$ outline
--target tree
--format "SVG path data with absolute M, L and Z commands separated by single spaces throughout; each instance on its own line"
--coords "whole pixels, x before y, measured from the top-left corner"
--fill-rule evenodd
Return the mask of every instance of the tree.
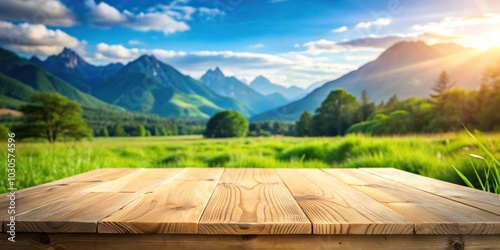
M 219 138 L 240 137 L 244 137 L 247 135 L 249 128 L 249 124 L 247 119 L 239 113 L 235 111 L 222 111 L 217 113 L 212 117 L 208 121 L 204 135 L 207 138 Z
M 128 136 L 128 135 L 125 131 L 124 127 L 122 125 L 118 124 L 116 124 L 112 134 L 115 137 L 121 137 Z
M 348 93 L 342 89 L 338 89 L 330 92 L 327 98 L 323 102 L 320 107 L 316 110 L 316 114 L 313 118 L 314 134 L 325 136 L 329 136 L 344 135 L 345 131 L 352 125 L 359 122 L 358 112 L 360 105 L 355 96 Z
M 399 103 L 399 99 L 395 93 L 388 101 L 385 105 L 385 108 L 389 109 L 393 108 Z
M 82 108 L 77 102 L 69 100 L 60 94 L 54 93 L 41 93 L 32 96 L 32 103 L 21 107 L 23 114 L 23 124 L 14 130 L 21 138 L 32 137 L 44 138 L 53 143 L 59 138 L 64 136 L 78 139 L 91 136 L 90 131 L 82 117 Z
M 438 114 L 441 114 L 446 111 L 444 110 L 446 95 L 445 95 L 455 84 L 455 82 L 451 83 L 451 82 L 450 78 L 446 71 L 443 70 L 440 74 L 435 84 L 431 89 L 435 92 L 430 94 L 430 96 L 433 100 L 434 105 L 435 109 Z
M 296 127 L 297 135 L 300 136 L 311 136 L 312 134 L 312 125 L 313 117 L 306 109 L 301 115 L 299 119 L 296 123 Z
M 500 129 L 500 113 L 497 109 L 500 103 L 500 59 L 493 65 L 486 69 L 483 75 L 483 86 L 479 93 L 479 98 L 483 98 L 480 101 L 480 110 L 477 116 L 477 120 L 479 124 L 481 129 L 489 131 L 496 129 Z
M 135 131 L 134 135 L 140 137 L 145 137 L 146 135 L 146 130 L 143 124 L 139 124 L 135 130 Z
M 455 82 L 451 83 L 451 82 L 450 78 L 446 71 L 443 70 L 440 74 L 435 84 L 432 88 L 432 89 L 435 93 L 430 94 L 431 97 L 435 99 L 439 99 L 441 97 L 448 91 L 457 83 Z
M 361 121 L 366 121 L 371 116 L 375 113 L 376 107 L 374 103 L 369 101 L 369 98 L 366 90 L 363 90 L 362 93 L 361 101 L 360 114 Z

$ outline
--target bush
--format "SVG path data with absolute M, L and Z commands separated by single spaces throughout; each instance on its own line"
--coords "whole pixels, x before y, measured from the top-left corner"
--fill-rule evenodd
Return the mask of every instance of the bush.
M 239 113 L 235 111 L 222 111 L 217 113 L 208 121 L 204 135 L 207 138 L 221 138 L 240 137 L 244 137 L 247 135 L 249 128 L 249 124 L 247 119 Z

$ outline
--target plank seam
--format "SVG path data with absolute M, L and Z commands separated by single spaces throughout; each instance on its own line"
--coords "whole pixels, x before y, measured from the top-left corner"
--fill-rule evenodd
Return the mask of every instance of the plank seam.
M 277 172 L 275 168 L 274 170 L 282 183 L 287 189 L 287 190 L 290 194 L 308 220 L 310 224 L 311 228 L 311 234 L 314 234 L 314 225 L 312 221 L 304 210 L 300 204 L 296 199 L 292 192 L 291 193 L 290 189 L 286 183 L 282 178 L 278 171 Z
M 182 172 L 185 171 L 186 168 L 181 171 L 179 171 L 175 174 L 169 177 L 153 186 L 149 189 L 139 193 L 140 194 L 142 194 L 142 195 L 138 195 L 138 196 L 127 203 L 123 205 L 123 206 L 107 215 L 100 219 L 96 221 L 95 226 L 96 224 L 96 233 L 98 233 L 99 223 L 103 220 L 109 217 L 116 212 L 123 209 L 123 208 L 142 197 L 142 196 L 143 195 L 150 191 L 166 181 L 171 179 L 178 175 Z M 134 173 L 138 172 L 136 171 L 132 172 Z
M 207 202 L 197 222 L 197 233 L 199 236 L 200 228 L 200 222 L 204 215 L 209 203 L 210 203 L 217 187 L 219 185 L 220 181 L 226 170 L 226 168 L 223 168 L 222 174 L 219 177 L 216 184 L 213 189 Z

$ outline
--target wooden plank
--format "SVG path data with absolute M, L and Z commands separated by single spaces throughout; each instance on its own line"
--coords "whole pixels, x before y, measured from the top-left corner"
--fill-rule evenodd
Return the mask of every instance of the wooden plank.
M 274 169 L 226 169 L 199 223 L 199 234 L 310 234 L 312 229 L 309 221 L 277 174 Z
M 128 174 L 132 173 L 138 169 L 99 169 L 68 178 L 21 190 L 16 192 L 16 215 L 35 209 L 41 206 L 49 204 L 52 202 L 70 195 L 100 184 L 107 181 L 117 179 Z M 5 220 L 9 217 L 7 208 L 9 205 L 9 201 L 7 195 L 3 195 L 0 199 L 0 219 Z M 95 178 L 91 177 L 95 174 Z
M 137 198 L 137 194 L 133 193 L 79 193 L 67 198 L 41 207 L 24 214 L 16 216 L 16 232 L 34 232 L 57 233 L 68 232 L 95 233 L 97 230 L 97 221 L 103 218 Z M 6 226 L 4 221 L 4 227 Z
M 466 187 L 438 180 L 432 179 L 400 170 L 394 169 L 386 169 L 370 168 L 368 169 L 360 169 L 362 170 L 385 178 L 394 181 L 440 196 L 444 198 L 450 199 L 455 201 L 500 215 L 500 195 Z
M 413 234 L 413 224 L 402 216 L 352 187 L 318 169 L 277 169 L 276 171 L 290 191 L 313 225 L 313 234 Z
M 66 197 L 16 216 L 16 231 L 23 232 L 41 232 L 52 233 L 75 232 L 97 232 L 97 222 L 141 196 L 150 189 L 178 173 L 180 169 L 164 169 L 161 174 L 153 169 L 150 171 L 137 171 L 123 177 L 109 182 L 119 185 L 115 188 L 111 188 L 107 190 L 109 192 L 90 192 L 86 190 L 76 193 L 68 194 Z M 142 182 L 147 184 L 136 185 L 134 184 L 123 184 L 124 180 L 129 181 L 133 180 Z M 147 177 L 146 173 L 159 175 L 159 177 L 152 176 Z M 147 179 L 134 179 L 134 176 L 140 176 Z M 131 191 L 136 192 L 119 192 L 122 190 Z M 38 198 L 43 200 L 43 197 Z
M 189 169 L 185 169 L 174 177 L 164 182 L 143 196 L 98 223 L 98 233 L 122 233 L 144 234 L 160 233 L 171 234 L 194 234 L 198 233 L 198 222 L 224 170 L 222 169 L 208 169 L 193 168 Z
M 85 192 L 112 192 L 125 193 L 144 192 L 149 190 L 166 180 L 170 177 L 180 172 L 183 169 L 147 168 L 149 169 L 142 168 L 126 176 L 110 181 L 101 184 L 91 188 L 85 190 Z
M 53 234 L 19 233 L 16 237 L 16 243 L 8 242 L 5 233 L 0 236 L 0 249 L 10 250 L 27 249 L 73 249 L 77 250 L 98 249 L 116 250 L 129 249 L 138 249 L 159 250 L 167 248 L 172 249 L 206 250 L 211 249 L 227 250 L 238 249 L 274 249 L 278 250 L 299 249 L 309 250 L 314 249 L 384 249 L 391 250 L 410 249 L 423 250 L 434 249 L 438 250 L 459 249 L 460 244 L 468 250 L 497 249 L 500 244 L 500 237 L 496 235 L 469 235 L 459 236 L 437 235 L 337 235 L 266 235 L 248 236 L 226 235 L 176 235 L 154 234 L 141 235 L 91 234 Z
M 358 169 L 328 169 L 324 171 L 352 186 L 404 216 L 415 224 L 415 234 L 500 234 L 500 216 L 431 194 L 366 172 Z

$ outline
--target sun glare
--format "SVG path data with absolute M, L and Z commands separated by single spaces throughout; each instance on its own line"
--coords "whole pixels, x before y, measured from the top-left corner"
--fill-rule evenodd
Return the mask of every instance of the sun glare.
M 469 37 L 469 38 L 463 41 L 463 45 L 470 47 L 476 48 L 483 51 L 487 50 L 493 47 L 500 47 L 500 31 L 493 31 L 486 34 L 481 35 L 473 37 Z

